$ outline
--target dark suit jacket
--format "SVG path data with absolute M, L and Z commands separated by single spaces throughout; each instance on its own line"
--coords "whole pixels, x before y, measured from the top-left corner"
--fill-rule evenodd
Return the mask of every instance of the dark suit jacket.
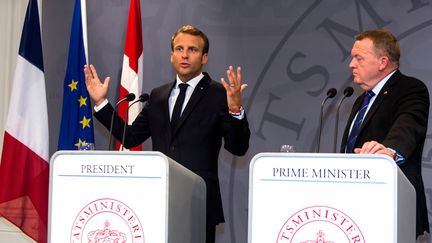
M 207 187 L 207 225 L 214 225 L 224 221 L 218 176 L 218 157 L 223 140 L 225 149 L 235 155 L 242 156 L 247 152 L 249 145 L 250 131 L 246 117 L 240 120 L 231 116 L 228 112 L 226 91 L 222 85 L 212 80 L 206 72 L 203 77 L 197 85 L 180 118 L 177 129 L 171 134 L 168 99 L 175 82 L 168 83 L 152 90 L 148 101 L 132 125 L 128 126 L 125 141 L 125 148 L 134 147 L 144 142 L 147 138 L 151 137 L 154 151 L 160 151 L 200 176 L 205 180 Z M 113 109 L 112 105 L 107 105 L 94 115 L 109 130 Z M 122 140 L 123 122 L 116 114 L 114 121 L 113 134 L 120 142 Z
M 424 83 L 417 79 L 403 75 L 398 69 L 390 78 L 380 91 L 365 117 L 358 137 L 356 141 L 355 148 L 360 147 L 367 141 L 374 140 L 401 153 L 407 161 L 399 166 L 406 176 L 416 189 L 417 209 L 417 235 L 429 230 L 428 216 L 424 188 L 421 171 L 422 154 L 424 145 L 428 121 L 429 105 L 429 94 L 427 88 Z M 357 98 L 354 104 L 342 139 L 341 152 L 344 152 L 351 123 L 361 106 L 365 93 L 364 93 Z

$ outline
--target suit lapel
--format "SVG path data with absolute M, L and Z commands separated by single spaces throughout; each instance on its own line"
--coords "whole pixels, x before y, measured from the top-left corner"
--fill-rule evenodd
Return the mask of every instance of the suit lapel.
M 180 119 L 178 123 L 177 129 L 175 130 L 173 136 L 177 131 L 178 129 L 182 127 L 182 125 L 192 112 L 206 91 L 210 83 L 211 79 L 207 73 L 202 73 L 205 75 L 204 76 L 197 85 L 194 90 L 184 110 L 181 115 Z
M 392 88 L 402 75 L 398 69 L 390 78 L 381 90 L 377 96 L 374 102 L 367 113 L 365 118 L 360 129 L 359 135 L 360 137 L 364 127 L 376 112 L 388 94 L 390 94 Z M 353 106 L 353 108 L 348 120 L 346 129 L 345 129 L 341 145 L 341 151 L 344 151 L 346 145 L 346 141 L 349 135 L 349 131 L 352 123 L 362 104 L 366 92 L 358 97 Z
M 385 98 L 390 93 L 392 88 L 394 85 L 399 79 L 401 75 L 400 71 L 398 69 L 390 78 L 387 82 L 383 87 L 378 95 L 367 113 L 365 118 L 363 122 L 362 123 L 361 130 L 373 116 L 380 106 Z

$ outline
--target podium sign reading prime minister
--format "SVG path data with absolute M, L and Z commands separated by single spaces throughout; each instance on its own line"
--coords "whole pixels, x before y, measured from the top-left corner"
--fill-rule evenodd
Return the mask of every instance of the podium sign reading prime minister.
M 284 243 L 313 242 L 325 242 L 354 243 L 375 242 L 388 243 L 401 242 L 406 243 L 415 241 L 415 192 L 413 187 L 391 159 L 386 156 L 342 154 L 312 154 L 290 153 L 263 153 L 255 156 L 250 165 L 249 214 L 249 243 L 268 242 Z

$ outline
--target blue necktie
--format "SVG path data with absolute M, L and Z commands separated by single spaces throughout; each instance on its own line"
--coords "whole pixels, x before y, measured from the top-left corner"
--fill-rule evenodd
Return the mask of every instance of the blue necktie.
M 187 89 L 189 85 L 184 83 L 182 83 L 177 86 L 180 88 L 180 92 L 176 100 L 171 119 L 171 130 L 174 131 L 180 118 L 181 112 L 185 98 L 186 90 Z
M 357 138 L 359 134 L 362 123 L 365 116 L 366 111 L 372 97 L 375 95 L 373 91 L 368 91 L 364 98 L 362 105 L 358 113 L 348 138 L 346 148 L 346 153 L 353 153 L 354 151 L 354 146 Z

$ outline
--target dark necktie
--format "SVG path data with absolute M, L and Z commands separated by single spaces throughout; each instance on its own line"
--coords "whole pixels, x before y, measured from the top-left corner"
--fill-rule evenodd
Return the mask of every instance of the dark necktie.
M 375 95 L 373 91 L 368 91 L 364 98 L 362 105 L 358 113 L 348 138 L 347 143 L 346 149 L 346 153 L 353 153 L 354 151 L 354 146 L 357 138 L 359 134 L 362 123 L 368 106 L 372 97 Z
M 171 130 L 174 131 L 177 126 L 178 122 L 179 121 L 183 105 L 185 99 L 186 89 L 187 89 L 189 85 L 184 83 L 182 83 L 178 85 L 180 90 L 180 92 L 176 100 L 171 119 Z

